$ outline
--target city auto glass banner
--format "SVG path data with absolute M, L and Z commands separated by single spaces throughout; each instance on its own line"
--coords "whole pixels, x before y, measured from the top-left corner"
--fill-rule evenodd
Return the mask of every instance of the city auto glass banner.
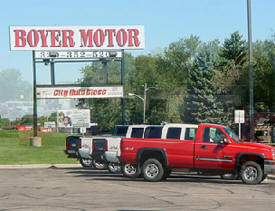
M 46 98 L 53 99 L 62 99 L 83 98 L 122 98 L 123 96 L 123 86 L 115 86 L 111 87 L 105 86 L 107 87 L 40 87 L 36 89 L 37 97 L 37 98 L 42 99 L 48 99 Z
M 41 51 L 46 50 L 104 50 L 127 49 L 144 49 L 145 47 L 144 26 L 140 25 L 130 25 L 128 26 L 10 26 L 10 50 L 39 50 Z

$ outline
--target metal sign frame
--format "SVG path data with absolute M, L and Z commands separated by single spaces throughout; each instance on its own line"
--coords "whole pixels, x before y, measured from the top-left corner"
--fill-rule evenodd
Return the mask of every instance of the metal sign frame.
M 73 86 L 84 87 L 80 84 L 55 84 L 55 68 L 54 64 L 57 63 L 82 62 L 103 62 L 104 80 L 105 87 L 108 83 L 108 77 L 107 62 L 116 61 L 121 63 L 121 81 L 120 85 L 122 85 L 123 89 L 123 94 L 125 87 L 125 68 L 124 53 L 124 49 L 118 51 L 102 51 L 98 52 L 92 51 L 71 51 L 66 52 L 69 58 L 62 56 L 60 57 L 61 54 L 57 51 L 49 52 L 44 52 L 43 56 L 36 56 L 40 53 L 36 51 L 32 51 L 33 71 L 33 136 L 36 137 L 37 135 L 37 88 L 48 87 L 64 87 Z M 50 68 L 51 84 L 49 85 L 41 85 L 37 84 L 36 77 L 36 63 L 46 63 L 50 64 Z M 122 124 L 125 125 L 125 96 L 121 97 L 122 119 Z M 87 86 L 95 86 L 93 83 Z M 109 52 L 105 54 L 104 52 Z

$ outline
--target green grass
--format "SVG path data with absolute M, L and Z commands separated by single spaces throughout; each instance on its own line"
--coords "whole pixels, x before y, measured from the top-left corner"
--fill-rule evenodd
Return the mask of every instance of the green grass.
M 26 131 L 4 130 L 0 130 L 0 165 L 3 164 L 67 164 L 80 163 L 75 159 L 66 158 L 68 157 L 64 153 L 66 136 L 69 134 L 55 133 L 41 133 L 37 134 L 42 138 L 42 147 L 38 147 L 30 146 L 30 138 L 32 135 L 32 131 Z

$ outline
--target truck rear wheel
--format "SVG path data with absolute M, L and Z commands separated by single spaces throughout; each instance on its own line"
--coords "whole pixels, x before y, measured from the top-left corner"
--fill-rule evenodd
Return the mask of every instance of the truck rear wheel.
M 122 171 L 121 166 L 121 165 L 117 163 L 109 163 L 108 165 L 108 169 L 110 173 L 115 173 L 116 174 L 121 173 L 121 169 Z
M 144 179 L 148 181 L 155 182 L 162 180 L 162 179 L 164 175 L 164 170 L 162 164 L 156 159 L 149 159 L 145 161 L 143 165 L 143 173 Z
M 258 184 L 262 181 L 264 174 L 263 176 L 263 171 L 260 165 L 253 161 L 248 161 L 244 163 L 241 168 L 240 173 L 242 181 L 247 184 Z
M 90 159 L 80 158 L 80 162 L 81 164 L 84 168 L 93 167 L 92 160 Z
M 130 178 L 135 178 L 139 177 L 140 173 L 140 170 L 137 169 L 136 165 L 130 164 L 124 164 L 123 167 L 123 175 Z
M 94 167 L 98 170 L 105 170 L 107 167 L 106 163 L 97 161 L 95 160 L 92 161 Z

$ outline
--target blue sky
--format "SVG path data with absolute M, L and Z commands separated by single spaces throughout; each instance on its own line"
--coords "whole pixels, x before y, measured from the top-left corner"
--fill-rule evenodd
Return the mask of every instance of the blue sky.
M 145 50 L 129 51 L 135 55 L 146 54 L 156 51 L 157 49 L 167 47 L 171 42 L 176 41 L 180 38 L 188 38 L 191 34 L 199 36 L 202 41 L 208 41 L 218 39 L 222 42 L 226 38 L 232 33 L 238 30 L 247 40 L 247 15 L 246 0 L 134 0 L 82 0 L 76 1 L 66 0 L 39 0 L 13 1 L 1 1 L 0 26 L 0 55 L 1 59 L 0 66 L 0 71 L 9 68 L 18 69 L 21 73 L 24 80 L 32 82 L 32 67 L 31 52 L 18 52 L 9 50 L 9 25 L 82 25 L 86 26 L 99 25 L 145 25 Z M 275 0 L 251 0 L 252 6 L 252 33 L 253 41 L 258 40 L 270 39 L 271 35 L 275 33 Z M 56 66 L 56 82 L 63 81 L 72 82 L 81 77 L 79 69 L 87 64 L 65 64 Z M 44 83 L 49 82 L 49 68 L 39 64 L 38 69 L 38 81 Z

